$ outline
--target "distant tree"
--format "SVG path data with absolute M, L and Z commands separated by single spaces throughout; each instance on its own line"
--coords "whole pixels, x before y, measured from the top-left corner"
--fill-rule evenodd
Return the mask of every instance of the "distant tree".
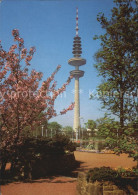
M 73 130 L 74 129 L 70 126 L 66 126 L 62 129 L 66 132 L 72 132 Z
M 72 127 L 70 126 L 66 126 L 62 128 L 62 132 L 63 131 L 65 135 L 70 136 L 68 137 L 73 138 L 74 132 Z
M 56 134 L 61 133 L 62 125 L 58 124 L 60 123 L 55 122 L 51 122 L 47 124 L 49 125 L 47 126 L 49 133 L 52 129 L 53 134 Z
M 66 133 L 72 133 L 73 129 L 71 126 L 65 126 L 64 128 L 63 126 L 63 131 Z
M 94 136 L 95 134 L 96 122 L 93 120 L 88 120 L 87 124 L 86 122 L 85 125 L 86 129 L 90 129 L 91 131 L 91 135 Z
M 97 62 L 95 66 L 99 73 L 103 78 L 102 84 L 98 85 L 99 98 L 103 104 L 103 108 L 107 108 L 110 112 L 119 117 L 121 129 L 120 130 L 120 135 L 123 131 L 124 123 L 129 122 L 136 120 L 136 98 L 137 82 L 136 84 L 137 72 L 136 61 L 137 51 L 136 47 L 137 41 L 137 27 L 138 29 L 137 20 L 136 3 L 132 0 L 113 0 L 116 6 L 111 10 L 112 14 L 110 18 L 106 18 L 104 14 L 100 13 L 97 18 L 105 32 L 105 34 L 99 36 L 95 36 L 94 40 L 95 39 L 100 39 L 101 43 L 101 47 L 97 53 L 95 54 L 95 58 Z
M 118 141 L 116 141 L 119 135 L 118 136 L 119 130 L 119 122 L 114 120 L 114 119 L 109 118 L 107 114 L 105 114 L 105 116 L 96 120 L 96 121 L 98 132 L 97 131 L 98 136 L 104 137 L 106 139 L 107 137 L 111 137 L 113 138 L 115 143 Z
M 81 138 L 83 138 L 83 140 L 88 140 L 89 138 L 89 134 L 86 128 L 84 127 L 82 128 L 81 129 Z

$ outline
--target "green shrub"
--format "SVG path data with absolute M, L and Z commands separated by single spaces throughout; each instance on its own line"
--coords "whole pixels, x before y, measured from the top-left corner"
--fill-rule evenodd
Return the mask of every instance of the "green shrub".
M 60 154 L 63 155 L 67 152 L 65 151 L 72 152 L 76 149 L 76 148 L 75 144 L 70 141 L 66 136 L 62 135 L 56 135 L 55 137 L 51 138 L 28 138 L 24 139 L 23 143 L 19 146 L 16 149 L 11 157 L 10 162 L 12 162 L 12 164 L 18 164 L 19 162 L 26 163 L 26 161 L 34 160 L 39 159 L 45 159 L 48 154 L 53 155 L 51 154 L 56 155 Z
M 21 159 L 19 158 L 26 157 L 26 156 L 32 159 L 33 159 L 38 156 L 41 156 L 42 158 L 47 154 L 65 154 L 66 152 L 67 151 L 72 152 L 77 149 L 75 144 L 71 142 L 69 138 L 63 135 L 56 135 L 52 138 L 28 138 L 24 139 L 23 143 L 16 149 L 16 158 Z
M 8 154 L 6 150 L 5 151 L 3 150 L 2 156 L 8 156 L 8 160 L 11 164 L 11 168 L 10 173 L 12 177 L 16 177 L 21 178 L 21 176 L 24 171 L 24 176 L 22 177 L 27 179 L 27 178 L 31 179 L 31 178 L 34 174 L 38 168 L 38 176 L 40 171 L 40 176 L 41 176 L 49 174 L 58 172 L 61 173 L 63 169 L 67 171 L 66 172 L 71 170 L 76 166 L 75 162 L 75 158 L 74 156 L 70 154 L 66 155 L 66 153 L 70 153 L 77 149 L 75 144 L 71 142 L 69 138 L 63 135 L 56 135 L 52 138 L 40 138 L 28 137 L 23 140 L 22 144 L 18 145 L 18 147 L 14 147 L 13 152 L 12 149 L 10 155 L 5 155 Z M 63 166 L 62 160 L 66 164 L 66 168 L 64 164 Z M 67 162 L 67 159 L 71 159 L 69 160 Z M 39 169 L 42 168 L 42 171 Z
M 137 177 L 129 178 L 131 177 L 121 177 L 118 175 L 118 171 L 112 170 L 111 168 L 107 167 L 100 167 L 102 168 L 97 168 L 91 169 L 88 173 L 84 173 L 80 172 L 78 176 L 77 189 L 78 194 L 80 195 L 89 194 L 95 195 L 108 194 L 119 194 L 136 195 L 137 193 Z
M 64 152 L 67 151 L 72 152 L 76 150 L 77 144 L 72 142 L 73 141 L 70 141 L 69 137 L 61 134 L 56 134 L 58 135 L 55 135 L 52 141 L 56 142 L 56 146 L 61 146 L 59 147 L 63 148 Z
M 89 144 L 89 146 L 88 144 L 86 148 L 91 150 L 94 149 L 95 149 L 94 144 Z
M 117 170 L 119 174 L 123 177 L 137 177 L 138 175 L 138 168 L 137 167 L 133 167 L 131 170 L 131 168 L 127 169 L 127 170 L 121 167 L 122 168 L 118 168 L 118 170 Z
M 87 181 L 91 182 L 98 181 L 114 181 L 120 178 L 120 176 L 117 171 L 114 170 L 109 167 L 102 167 L 100 168 L 94 168 L 89 170 L 87 174 Z

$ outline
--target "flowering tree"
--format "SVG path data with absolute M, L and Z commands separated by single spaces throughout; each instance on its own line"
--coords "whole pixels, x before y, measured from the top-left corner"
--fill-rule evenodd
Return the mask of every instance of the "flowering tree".
M 24 39 L 20 38 L 18 30 L 13 30 L 12 33 L 14 41 L 18 43 L 11 46 L 8 52 L 4 51 L 0 41 L 0 114 L 1 136 L 1 147 L 9 148 L 13 145 L 21 143 L 21 135 L 23 130 L 26 126 L 30 126 L 31 130 L 38 124 L 44 120 L 48 120 L 51 118 L 56 116 L 57 114 L 54 108 L 54 103 L 56 99 L 62 92 L 66 90 L 66 87 L 70 82 L 72 78 L 70 76 L 60 89 L 56 89 L 56 81 L 54 81 L 55 74 L 57 73 L 60 68 L 59 64 L 56 69 L 48 79 L 42 83 L 40 87 L 39 82 L 42 78 L 42 73 L 38 72 L 34 70 L 30 71 L 29 68 L 31 60 L 35 51 L 35 47 L 31 47 L 29 51 L 24 47 Z M 75 103 L 73 103 L 67 108 L 60 112 L 60 114 L 64 114 L 68 111 L 73 109 Z M 37 116 L 43 113 L 41 118 Z

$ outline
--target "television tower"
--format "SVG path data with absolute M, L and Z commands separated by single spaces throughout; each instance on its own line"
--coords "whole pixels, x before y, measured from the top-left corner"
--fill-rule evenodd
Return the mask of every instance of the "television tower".
M 73 46 L 73 52 L 74 57 L 68 60 L 68 64 L 74 66 L 75 66 L 75 70 L 71 71 L 70 74 L 72 76 L 75 78 L 75 99 L 74 116 L 74 124 L 73 128 L 76 134 L 76 142 L 78 139 L 78 134 L 80 127 L 80 105 L 79 88 L 79 78 L 84 76 L 84 71 L 80 70 L 79 71 L 79 66 L 85 65 L 86 63 L 86 59 L 82 58 L 81 57 L 82 52 L 81 43 L 81 37 L 79 37 L 78 32 L 79 28 L 78 27 L 78 7 L 76 10 L 76 36 L 74 37 Z

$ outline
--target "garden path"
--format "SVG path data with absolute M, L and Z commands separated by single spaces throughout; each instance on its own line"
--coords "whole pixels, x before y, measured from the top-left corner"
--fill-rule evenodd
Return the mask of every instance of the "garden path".
M 66 177 L 62 176 L 58 176 L 56 177 L 52 177 L 50 178 L 37 180 L 31 183 L 13 183 L 1 186 L 1 193 L 0 195 L 76 195 L 76 178 Z M 126 168 L 131 168 L 136 165 L 136 161 L 135 163 L 132 158 L 128 158 L 126 154 L 122 154 L 119 156 L 112 154 L 98 154 L 94 153 L 80 152 L 76 151 L 75 154 L 76 160 L 80 161 L 82 162 L 80 168 L 75 172 L 80 171 L 85 171 L 89 169 L 89 168 L 105 166 L 109 166 L 113 168 L 123 167 Z

